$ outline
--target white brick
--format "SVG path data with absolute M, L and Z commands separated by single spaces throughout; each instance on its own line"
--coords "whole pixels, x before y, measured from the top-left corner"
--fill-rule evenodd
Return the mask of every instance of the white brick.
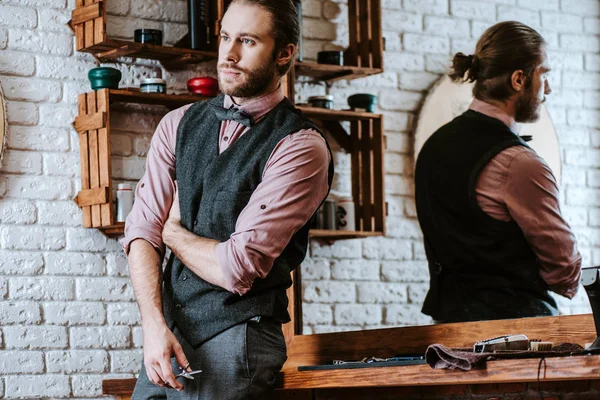
M 386 283 L 367 282 L 363 283 L 357 283 L 358 297 L 358 303 L 381 303 L 385 304 L 396 303 L 406 303 L 408 299 L 408 285 L 396 283 Z
M 580 90 L 566 89 L 553 90 L 553 91 L 547 98 L 548 103 L 552 104 L 553 106 L 570 107 L 579 107 L 583 106 L 583 102 L 584 98 Z
M 156 29 L 162 29 L 162 24 L 157 21 L 143 20 L 131 17 L 111 16 L 107 19 L 107 34 L 111 37 L 123 39 L 134 39 L 134 31 L 141 28 Z
M 94 229 L 76 228 L 71 228 L 67 230 L 67 250 L 72 251 L 97 252 L 108 251 L 120 251 L 122 248 L 116 240 L 109 240 L 100 232 Z
M 36 53 L 51 54 L 67 56 L 71 55 L 73 51 L 72 36 L 68 34 L 18 29 L 14 29 L 9 36 L 9 48 Z
M 322 15 L 322 10 L 324 6 L 321 1 L 314 0 L 302 1 L 302 16 L 307 17 L 320 18 Z M 331 2 L 327 2 L 327 7 L 330 8 L 329 12 L 335 11 L 332 9 L 336 7 L 339 14 L 340 9 L 339 4 Z
M 320 282 L 304 282 L 303 285 L 304 301 L 308 303 L 356 303 L 356 293 L 354 283 L 346 282 L 322 281 Z
M 465 20 L 459 20 L 454 18 L 433 16 L 426 16 L 424 22 L 424 31 L 428 34 L 436 36 L 458 37 L 460 38 L 465 37 L 469 37 L 470 33 L 470 28 L 469 21 Z
M 31 203 L 27 201 L 9 200 L 0 202 L 0 223 L 9 224 L 31 224 L 35 223 L 37 214 L 35 206 Z
M 25 398 L 68 397 L 70 394 L 69 376 L 57 375 L 44 375 L 42 376 L 9 376 L 6 380 L 6 397 L 11 398 Z
M 37 202 L 38 212 L 38 223 L 42 225 L 63 226 L 81 226 L 81 211 L 73 201 L 52 201 L 50 202 Z
M 559 12 L 549 11 L 542 11 L 541 16 L 542 26 L 546 29 L 550 29 L 558 32 L 575 33 L 579 33 L 583 31 L 583 21 L 581 16 L 571 15 Z
M 43 372 L 44 365 L 43 360 L 43 353 L 38 351 L 0 351 L 0 374 L 16 374 L 39 373 Z M 7 385 L 7 393 L 9 393 L 8 389 L 11 385 Z
M 112 176 L 118 179 L 139 180 L 145 172 L 145 159 L 137 158 L 131 158 L 113 157 L 111 165 L 112 167 Z
M 600 19 L 598 18 L 584 18 L 584 31 L 587 33 L 597 34 L 596 35 L 600 34 Z
M 316 257 L 332 259 L 356 258 L 360 258 L 360 240 L 351 240 L 337 241 L 330 245 L 313 239 L 310 243 L 310 251 L 311 257 Z
M 119 350 L 115 351 L 110 351 L 111 361 L 111 372 L 116 373 L 122 372 L 137 373 L 139 372 L 142 365 L 142 355 L 143 355 L 141 350 Z
M 139 348 L 143 347 L 143 331 L 141 327 L 137 326 L 138 327 L 132 327 L 132 339 L 133 347 L 135 348 Z M 303 308 L 304 310 L 304 306 L 303 304 Z
M 137 0 L 132 2 L 130 14 L 136 17 L 140 17 L 145 19 L 162 21 L 187 22 L 187 13 L 186 2 L 178 1 L 170 1 L 158 2 L 154 0 Z
M 416 52 L 440 54 L 447 54 L 450 50 L 449 41 L 447 38 L 422 35 L 408 33 L 404 35 L 404 46 L 406 50 Z
M 108 365 L 108 356 L 106 351 L 96 350 L 70 350 L 68 351 L 50 351 L 46 352 L 46 365 L 48 373 L 67 373 L 67 374 L 79 372 L 105 372 Z
M 4 249 L 28 250 L 58 250 L 64 248 L 65 244 L 64 234 L 61 230 L 48 228 L 24 227 L 15 226 L 13 227 L 3 227 L 0 231 L 0 241 Z
M 540 12 L 531 10 L 526 10 L 521 7 L 499 6 L 497 12 L 498 10 L 498 21 L 517 21 L 525 24 L 535 29 L 541 27 L 540 20 Z M 543 28 L 547 28 L 546 24 Z
M 0 52 L 0 74 L 9 75 L 32 76 L 35 70 L 35 58 L 25 53 L 10 51 Z
M 10 126 L 7 141 L 9 147 L 13 149 L 30 150 L 59 151 L 64 151 L 69 149 L 69 135 L 67 129 L 53 128 L 49 128 L 37 126 Z
M 5 95 L 9 100 L 20 100 L 38 102 L 57 102 L 61 97 L 62 89 L 60 83 L 56 81 L 38 79 L 36 78 L 8 77 L 3 77 L 2 84 Z
M 78 80 L 87 81 L 87 77 L 88 71 L 97 65 L 93 62 L 83 59 L 48 56 L 40 56 L 38 55 L 36 59 L 37 63 L 37 75 L 45 78 Z
M 7 101 L 7 112 L 8 122 L 12 124 L 33 125 L 37 124 L 39 119 L 37 105 L 32 103 L 11 101 Z
M 600 92 L 598 91 L 587 91 L 583 93 L 583 103 L 585 108 L 598 109 L 600 109 Z
M 495 8 L 488 4 L 476 1 L 462 1 L 455 0 L 451 1 L 450 12 L 453 16 L 467 19 L 471 19 L 494 22 L 496 19 L 496 15 Z
M 130 6 L 129 1 L 110 1 L 106 3 L 106 7 L 107 14 L 116 15 L 127 15 L 129 12 Z
M 405 91 L 391 90 L 385 90 L 380 93 L 379 104 L 382 109 L 396 111 L 413 111 L 417 109 L 421 101 L 423 96 L 421 93 Z
M 302 277 L 303 280 L 319 280 L 330 279 L 331 275 L 331 266 L 330 268 L 331 261 L 327 259 L 306 258 L 301 265 Z
M 569 52 L 548 51 L 547 53 L 550 66 L 554 69 L 566 70 L 571 71 L 575 70 L 576 71 L 583 70 L 583 55 Z
M 46 31 L 51 31 L 63 33 L 67 33 L 67 34 L 71 32 L 66 24 L 71 18 L 71 14 L 69 11 L 65 10 L 38 8 L 39 25 L 39 29 Z M 120 1 L 114 2 L 109 1 L 106 5 L 113 3 L 121 3 Z
M 10 278 L 10 296 L 12 299 L 27 300 L 70 300 L 74 298 L 74 285 L 72 279 L 60 278 L 46 278 L 37 277 L 33 278 Z
M 68 107 L 51 104 L 41 104 L 39 108 L 40 118 L 40 125 L 61 128 L 71 128 L 71 124 L 74 120 L 77 114 L 77 108 L 72 106 Z
M 418 14 L 409 13 L 401 11 L 387 11 L 382 22 L 382 29 L 390 31 L 407 32 L 421 32 L 423 29 L 422 16 Z
M 136 303 L 130 302 L 128 303 L 109 303 L 107 306 L 108 319 L 108 323 L 112 325 L 139 325 L 140 321 L 140 317 L 138 308 Z
M 65 178 L 47 177 L 9 176 L 7 182 L 7 187 L 9 195 L 13 197 L 20 198 L 48 200 L 69 199 L 72 193 L 71 186 L 71 181 Z
M 336 25 L 328 21 L 311 19 L 305 18 L 307 19 L 303 19 L 303 37 L 310 39 L 318 39 L 331 41 L 335 40 L 337 35 L 336 30 Z
M 588 170 L 587 172 L 588 176 L 587 181 L 588 181 L 588 185 L 589 187 L 600 188 L 600 170 Z
M 128 262 L 126 257 L 124 253 L 118 252 L 120 253 L 108 254 L 106 257 L 107 273 L 111 276 L 129 276 L 129 271 Z
M 574 127 L 570 127 L 562 125 L 557 127 L 559 142 L 562 145 L 567 145 L 569 144 L 579 146 L 590 146 L 590 139 L 592 132 L 597 132 L 588 128 Z
M 39 305 L 32 302 L 0 302 L 0 325 L 19 324 L 35 324 L 41 322 L 41 315 Z
M 427 263 L 422 261 L 406 261 L 401 263 L 395 262 L 384 262 L 382 265 L 382 274 L 383 280 L 390 282 L 400 282 L 404 283 L 409 282 L 429 282 L 429 272 Z
M 383 31 L 384 53 L 384 59 L 387 53 L 392 52 L 399 52 L 402 50 L 402 46 L 400 38 L 400 34 L 397 32 L 393 32 Z
M 421 313 L 421 307 L 413 304 L 402 305 L 398 304 L 399 305 L 390 305 L 386 306 L 385 317 L 385 322 L 391 326 L 406 325 L 428 325 L 433 324 L 432 318 Z
M 36 275 L 41 273 L 44 266 L 44 262 L 41 254 L 37 253 L 23 252 L 17 252 L 0 250 L 0 275 Z
M 580 89 L 584 89 L 595 88 L 600 87 L 600 73 L 592 72 L 579 72 L 573 71 L 571 72 L 565 72 L 564 87 L 567 88 Z
M 566 34 L 562 34 L 560 37 L 560 48 L 566 50 L 575 52 L 579 51 L 583 52 L 598 53 L 600 50 L 600 37 L 596 36 L 588 35 Z
M 0 24 L 7 27 L 30 28 L 36 27 L 37 23 L 37 18 L 35 9 L 8 5 L 4 5 L 0 4 Z
M 517 0 L 517 6 L 530 9 L 541 10 L 559 10 L 559 0 Z
M 134 300 L 133 288 L 130 280 L 126 278 L 120 278 L 113 277 L 109 278 L 85 278 L 77 279 L 77 298 L 80 300 L 105 301 L 121 301 Z
M 132 139 L 130 136 L 122 134 L 115 134 L 111 128 L 110 142 L 111 146 L 111 154 L 119 156 L 130 156 L 133 152 L 133 148 Z M 145 156 L 145 154 L 137 154 L 140 155 Z M 137 137 L 135 139 L 137 142 Z M 149 149 L 149 142 L 148 147 Z
M 332 306 L 325 304 L 305 304 L 302 306 L 303 318 L 302 320 L 304 325 L 331 324 L 333 323 L 333 317 Z
M 341 325 L 355 324 L 362 325 L 364 324 L 369 325 L 380 324 L 382 321 L 382 310 L 381 306 L 373 305 L 351 304 L 353 305 L 336 305 L 334 314 L 335 322 L 336 324 Z
M 600 202 L 600 190 L 596 189 L 590 189 L 584 188 L 572 187 L 568 189 L 566 199 L 567 197 L 567 204 L 575 206 L 589 206 L 596 207 Z
M 429 289 L 429 283 L 424 283 L 420 284 L 413 284 L 408 287 L 408 297 L 409 303 L 416 304 L 423 304 L 427 293 Z
M 404 0 L 403 3 L 404 9 L 407 10 L 425 14 L 445 15 L 448 14 L 448 1 L 444 0 Z
M 412 178 L 408 178 L 400 176 L 392 175 L 387 175 L 385 179 L 386 185 L 385 190 L 386 194 L 401 195 L 414 195 L 414 183 Z
M 64 176 L 75 177 L 80 175 L 80 155 L 75 153 L 48 153 L 44 155 L 44 174 L 51 176 Z
M 400 89 L 406 90 L 421 91 L 425 91 L 430 90 L 435 82 L 440 78 L 438 74 L 435 74 L 427 72 L 401 72 L 400 75 Z
M 599 72 L 600 70 L 600 57 L 599 55 L 591 54 L 586 54 L 585 59 L 585 69 L 589 71 Z
M 450 71 L 451 63 L 451 57 L 447 55 L 427 55 L 425 59 L 425 71 L 440 74 L 446 74 Z
M 116 128 L 124 131 L 140 133 L 153 134 L 156 128 L 164 115 L 156 113 L 152 115 L 146 114 L 135 113 L 111 112 L 111 129 Z
M 103 379 L 106 379 L 104 375 L 71 375 L 71 381 L 72 391 L 74 396 L 88 397 L 93 396 L 102 396 L 102 383 Z M 111 2 L 107 3 L 111 5 Z
M 104 273 L 105 263 L 102 257 L 98 255 L 79 253 L 54 252 L 56 253 L 48 253 L 45 257 L 46 262 L 45 273 L 49 275 L 81 275 L 86 276 L 101 275 Z
M 385 135 L 387 138 L 387 150 L 404 154 L 408 154 L 411 150 L 411 139 L 408 134 L 391 132 L 386 132 Z
M 561 180 L 563 185 L 570 186 L 586 186 L 586 169 L 572 166 L 564 165 L 561 172 L 562 178 Z
M 466 54 L 473 54 L 475 51 L 477 40 L 473 39 L 459 39 L 453 38 L 451 45 L 451 54 L 455 54 L 459 52 L 462 52 Z M 450 61 L 451 66 L 451 57 L 447 57 Z
M 56 325 L 100 325 L 105 323 L 106 319 L 106 313 L 103 303 L 83 302 L 52 302 L 43 304 L 44 312 L 44 319 L 46 323 Z
M 41 326 L 12 326 L 3 328 L 5 343 L 7 348 L 45 349 L 48 348 L 66 348 L 68 344 L 68 339 L 67 328 L 63 327 Z
M 340 22 L 343 20 L 347 23 L 348 8 L 346 4 L 342 4 L 336 3 L 332 1 L 326 1 L 323 5 L 322 15 L 325 20 Z M 308 1 L 310 2 L 303 3 L 302 6 L 303 15 L 317 18 L 321 17 L 320 10 L 318 5 L 319 1 Z M 307 10 L 308 13 L 306 15 L 304 12 L 307 5 L 309 6 Z M 318 3 L 311 7 L 310 4 L 312 3 Z M 311 9 L 314 10 L 311 14 Z M 310 15 L 315 14 L 317 15 Z
M 600 128 L 600 111 L 594 110 L 573 109 L 569 109 L 567 112 L 569 125 L 582 126 L 596 128 Z
M 600 151 L 596 150 L 586 149 L 568 149 L 565 151 L 566 155 L 566 161 L 568 164 L 580 166 L 593 167 L 600 167 Z
M 130 335 L 130 328 L 125 326 L 115 326 L 111 327 L 75 327 L 70 329 L 70 344 L 72 348 L 87 348 L 110 349 L 127 348 L 131 346 Z
M 8 294 L 8 280 L 4 278 L 0 278 L 0 300 L 5 300 Z M 1 338 L 0 340 L 0 345 L 1 343 Z
M 384 65 L 387 70 L 395 70 L 418 71 L 422 71 L 424 67 L 424 59 L 423 55 L 411 53 L 399 52 L 384 52 Z
M 600 3 L 596 0 L 561 0 L 561 10 L 567 13 L 576 14 L 585 16 L 594 15 L 600 15 Z
M 592 147 L 598 148 L 599 146 L 600 148 L 600 131 L 594 131 L 591 135 Z
M 44 7 L 46 6 L 52 8 L 66 8 L 66 0 L 4 0 L 5 3 L 10 4 L 18 4 L 26 6 Z
M 589 212 L 589 218 L 590 226 L 596 227 L 600 227 L 600 210 L 598 209 L 590 209 Z M 586 211 L 586 209 L 582 208 L 579 210 Z M 596 264 L 595 260 L 593 264 Z
M 7 45 L 8 41 L 8 37 L 7 32 L 5 29 L 0 29 L 0 49 L 5 49 Z
M 64 84 L 64 90 L 63 101 L 64 103 L 74 105 L 76 110 L 78 99 L 78 95 L 82 93 L 89 92 L 91 89 L 90 83 L 81 81 L 65 81 Z M 111 131 L 113 128 L 112 123 L 111 125 Z M 111 117 L 113 113 L 111 110 Z
M 408 260 L 412 259 L 412 244 L 408 241 L 399 241 L 395 239 L 387 238 L 370 238 L 363 240 L 363 256 L 368 259 L 399 260 Z
M 338 261 L 334 261 L 331 268 L 333 279 L 343 281 L 375 281 L 379 280 L 380 264 L 378 261 L 364 260 L 342 260 Z

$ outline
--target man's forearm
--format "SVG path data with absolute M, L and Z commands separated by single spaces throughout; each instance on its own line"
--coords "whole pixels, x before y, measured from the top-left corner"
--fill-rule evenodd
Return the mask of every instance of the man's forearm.
M 131 244 L 128 259 L 130 274 L 143 325 L 150 324 L 164 324 L 165 322 L 162 310 L 162 296 L 161 291 L 162 275 L 161 258 L 159 254 L 150 243 L 142 239 L 136 239 Z
M 177 222 L 168 221 L 163 232 L 163 238 L 166 244 L 185 266 L 202 279 L 212 284 L 220 287 L 226 289 L 226 285 L 224 279 L 219 263 L 216 257 L 216 247 L 219 242 L 215 240 L 204 238 L 196 235 L 186 229 Z

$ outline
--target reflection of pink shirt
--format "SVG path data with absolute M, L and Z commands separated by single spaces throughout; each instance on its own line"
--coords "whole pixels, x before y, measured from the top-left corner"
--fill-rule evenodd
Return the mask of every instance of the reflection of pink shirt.
M 248 291 L 256 278 L 264 278 L 270 270 L 274 261 L 282 252 L 292 237 L 312 216 L 328 192 L 328 170 L 330 158 L 324 138 L 315 130 L 303 130 L 287 136 L 280 141 L 271 154 L 264 169 L 262 179 L 236 222 L 236 230 L 227 241 L 217 245 L 216 255 L 227 283 L 226 289 L 241 295 Z M 164 244 L 162 240 L 162 230 L 170 210 L 174 193 L 176 135 L 179 124 L 190 104 L 167 114 L 156 129 L 147 158 L 146 171 L 136 188 L 136 198 L 133 209 L 126 221 L 125 236 L 121 241 L 127 253 L 131 241 L 140 238 L 152 244 L 160 253 L 164 255 Z M 274 92 L 238 107 L 253 117 L 254 121 L 258 122 L 285 98 L 280 88 Z M 219 152 L 221 153 L 250 129 L 234 121 L 222 121 L 220 133 Z M 225 96 L 224 107 L 228 108 L 234 103 L 230 96 Z
M 523 146 L 514 146 L 502 151 L 491 160 L 479 176 L 476 188 L 476 198 L 481 209 L 494 218 L 505 221 L 513 220 L 518 224 L 538 259 L 541 276 L 554 292 L 572 298 L 577 291 L 580 275 L 581 257 L 577 249 L 574 236 L 560 212 L 558 188 L 554 175 L 544 160 L 532 150 Z M 508 114 L 491 104 L 475 99 L 469 109 L 503 121 L 515 133 L 516 123 Z

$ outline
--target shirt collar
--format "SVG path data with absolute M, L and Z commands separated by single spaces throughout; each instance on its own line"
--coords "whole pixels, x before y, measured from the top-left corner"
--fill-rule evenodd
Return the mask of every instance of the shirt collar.
M 252 100 L 242 105 L 237 105 L 231 96 L 226 95 L 224 101 L 224 107 L 228 109 L 233 105 L 234 105 L 248 114 L 252 117 L 254 121 L 258 121 L 282 101 L 284 97 L 283 90 L 281 85 L 274 91 Z
M 475 98 L 470 105 L 469 109 L 499 120 L 509 127 L 511 131 L 517 133 L 519 130 L 519 126 L 514 119 L 508 114 L 504 111 L 497 107 L 491 104 Z

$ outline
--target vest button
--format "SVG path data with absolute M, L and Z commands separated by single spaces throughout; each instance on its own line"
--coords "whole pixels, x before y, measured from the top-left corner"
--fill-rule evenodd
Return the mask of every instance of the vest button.
M 182 278 L 183 282 L 184 281 L 188 279 L 187 275 L 183 275 Z
M 179 310 L 180 308 L 181 310 L 182 306 L 181 304 L 177 304 L 176 303 L 175 308 Z

